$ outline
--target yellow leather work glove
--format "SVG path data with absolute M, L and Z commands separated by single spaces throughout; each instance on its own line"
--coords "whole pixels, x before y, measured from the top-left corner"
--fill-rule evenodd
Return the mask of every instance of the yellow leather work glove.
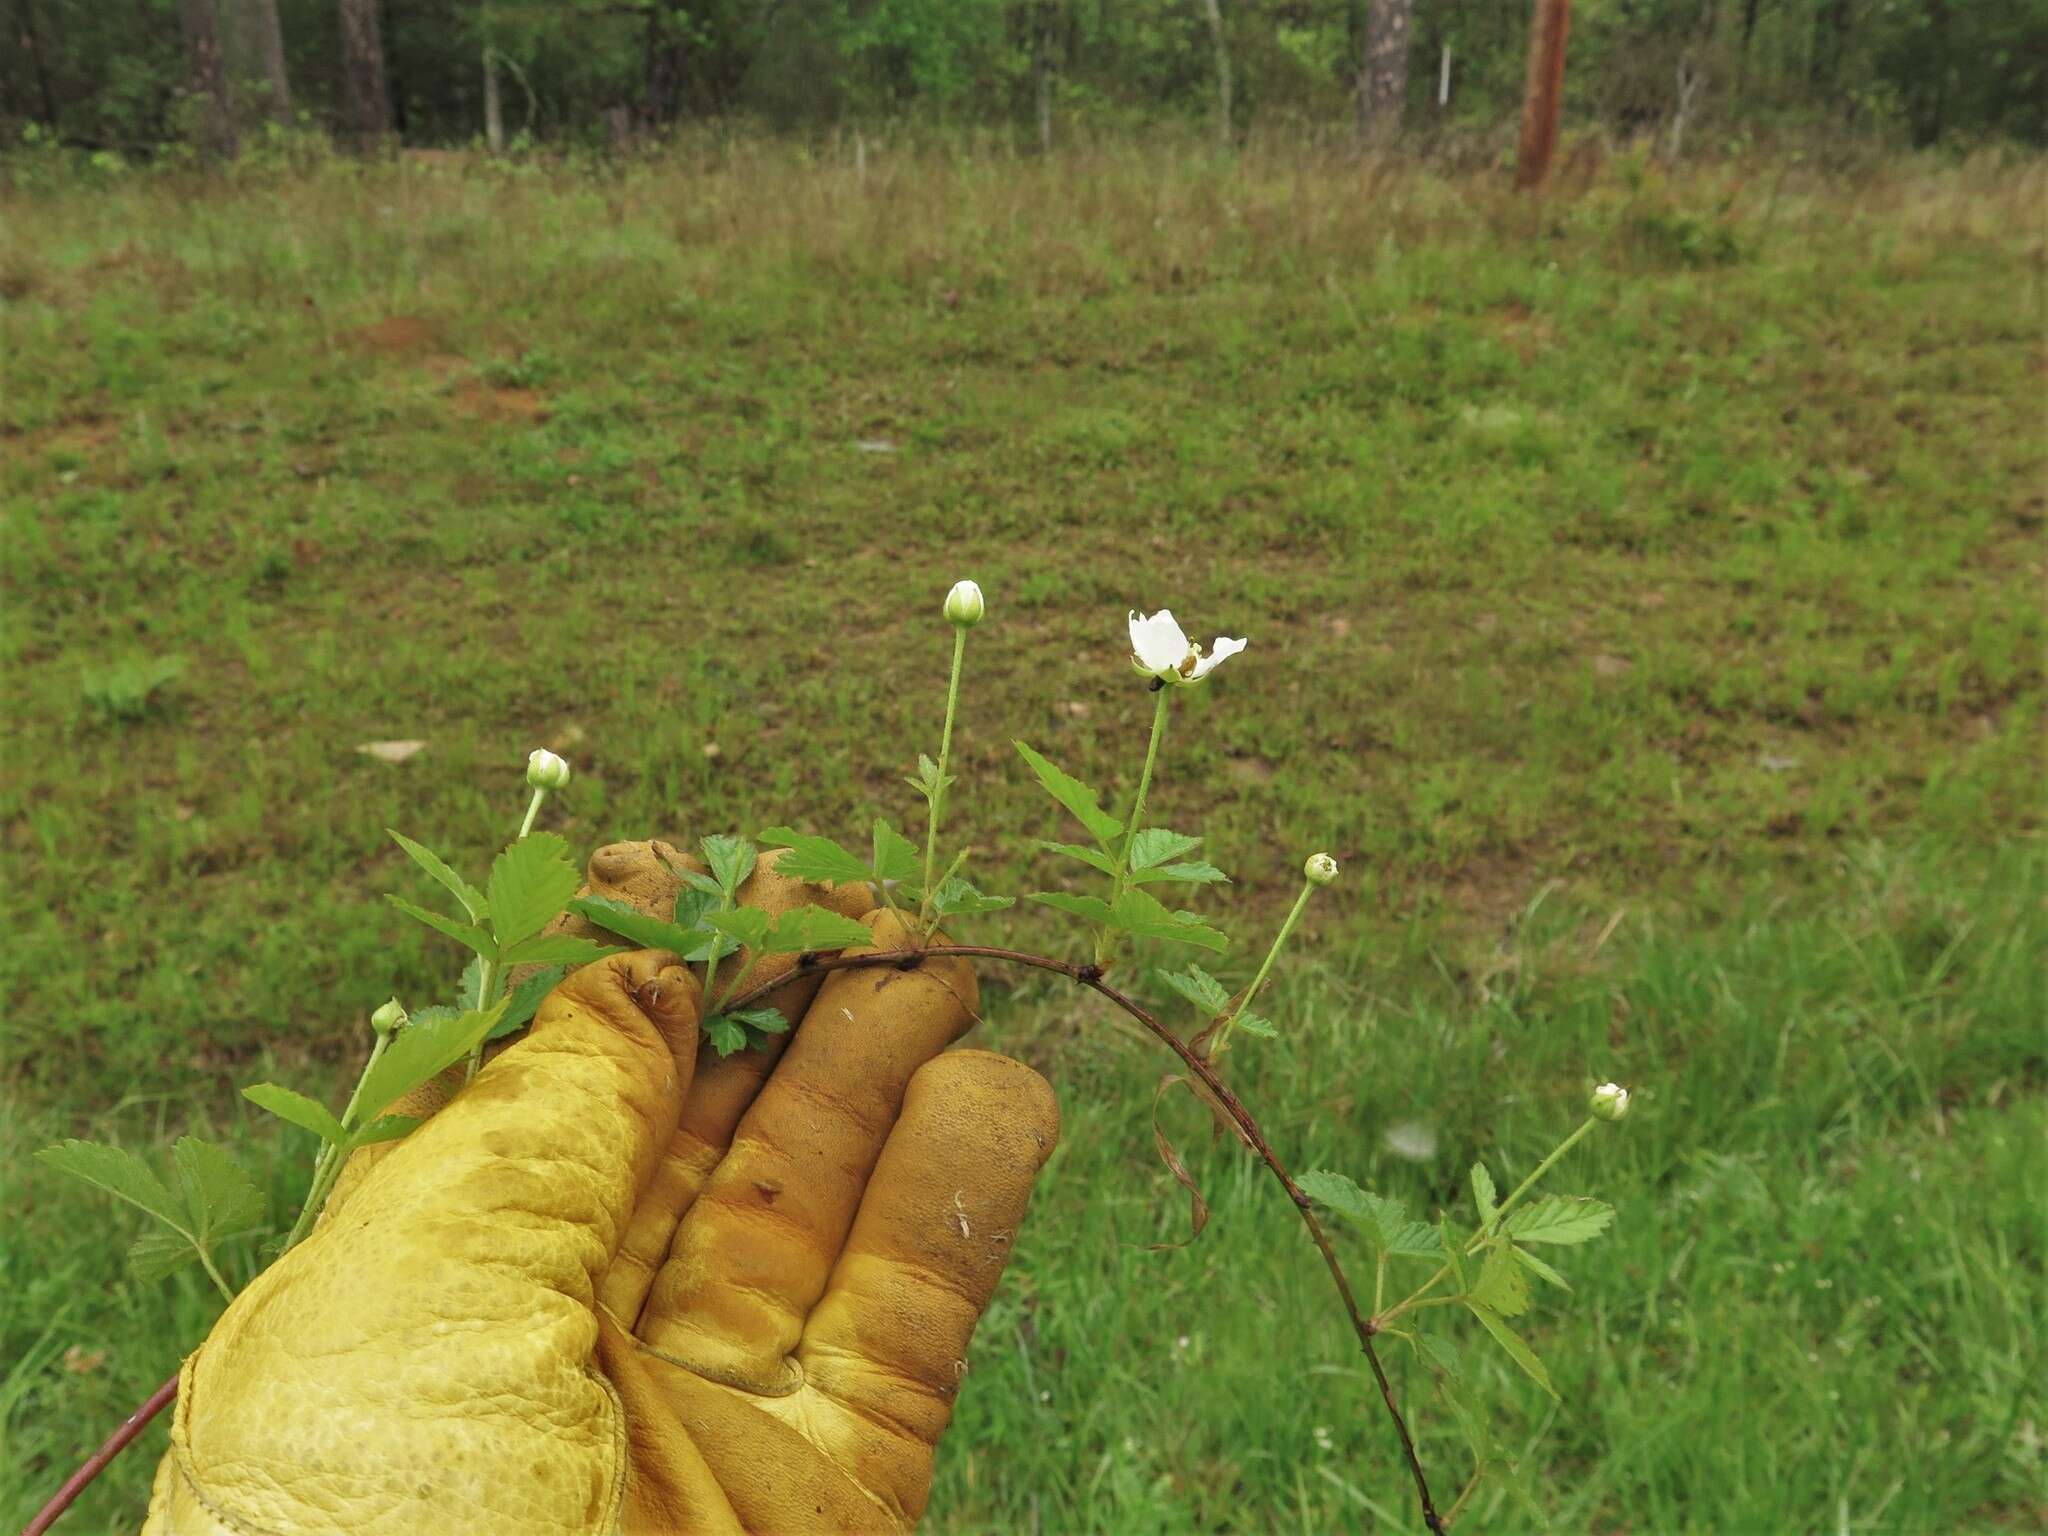
M 920 1518 L 974 1328 L 1004 1266 L 1034 1181 L 1058 1137 L 1053 1092 L 1030 1068 L 989 1052 L 945 1050 L 974 1020 L 976 983 L 960 960 L 792 979 L 769 999 L 798 1026 L 766 1051 L 699 1055 L 700 978 L 664 953 L 617 954 L 575 972 L 544 1002 L 530 1031 L 490 1061 L 470 1086 L 402 1141 L 357 1153 L 314 1233 L 242 1292 L 182 1371 L 169 1452 L 158 1470 L 146 1532 L 283 1536 L 584 1536 L 589 1533 L 905 1531 Z M 683 857 L 662 845 L 628 843 L 593 857 L 589 889 L 667 916 Z M 807 886 L 774 874 L 767 855 L 740 897 L 773 912 L 809 899 L 864 918 L 879 948 L 903 947 L 910 935 L 862 891 Z M 755 973 L 771 980 L 793 957 L 766 957 Z

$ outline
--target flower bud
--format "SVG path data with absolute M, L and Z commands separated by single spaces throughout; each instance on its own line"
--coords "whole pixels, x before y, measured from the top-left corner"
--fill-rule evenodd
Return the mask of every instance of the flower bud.
M 1337 880 L 1339 869 L 1336 860 L 1327 852 L 1320 852 L 1311 856 L 1305 863 L 1304 874 L 1307 880 L 1316 885 L 1327 885 Z
M 986 612 L 983 595 L 977 583 L 971 580 L 961 580 L 950 589 L 944 604 L 944 615 L 949 622 L 961 628 L 972 627 L 980 622 Z
M 399 1002 L 394 998 L 375 1010 L 371 1017 L 372 1028 L 381 1036 L 386 1036 L 403 1027 L 409 1022 L 406 1012 Z
M 1628 1089 L 1618 1084 L 1610 1082 L 1601 1085 L 1593 1091 L 1590 1101 L 1590 1108 L 1593 1115 L 1601 1119 L 1612 1122 L 1621 1120 L 1627 1113 L 1631 1095 Z
M 571 767 L 564 758 L 544 749 L 535 749 L 529 756 L 526 774 L 527 783 L 535 789 L 546 791 L 558 791 L 566 787 L 571 777 Z

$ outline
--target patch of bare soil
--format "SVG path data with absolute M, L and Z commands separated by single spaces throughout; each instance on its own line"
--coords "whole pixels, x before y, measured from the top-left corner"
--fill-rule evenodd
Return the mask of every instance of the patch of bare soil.
M 439 351 L 440 331 L 437 323 L 420 316 L 401 315 L 343 332 L 338 339 L 346 344 L 383 357 L 422 357 Z

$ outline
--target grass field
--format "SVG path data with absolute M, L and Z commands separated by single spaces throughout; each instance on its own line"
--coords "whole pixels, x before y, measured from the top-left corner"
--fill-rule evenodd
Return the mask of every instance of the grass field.
M 1604 1532 L 2022 1530 L 2048 1523 L 2042 806 L 2042 165 L 1915 161 L 1833 178 L 1803 167 L 1720 165 L 1680 177 L 1583 158 L 1541 205 L 1482 179 L 1263 148 L 1224 163 L 1161 144 L 1037 160 L 934 150 L 839 155 L 710 142 L 644 166 L 300 165 L 213 184 L 162 175 L 20 183 L 0 201 L 0 492 L 6 512 L 4 1123 L 0 1123 L 0 1521 L 19 1520 L 178 1361 L 218 1308 L 199 1282 L 138 1287 L 120 1267 L 136 1222 L 27 1158 L 68 1133 L 153 1149 L 197 1125 L 240 1145 L 288 1211 L 308 1180 L 308 1146 L 254 1121 L 233 1088 L 263 1077 L 331 1089 L 360 1056 L 369 1007 L 445 991 L 459 960 L 377 899 L 414 881 L 382 829 L 396 825 L 478 869 L 518 817 L 525 750 L 546 743 L 579 768 L 553 822 L 573 841 L 912 818 L 900 775 L 936 742 L 949 644 L 936 605 L 955 576 L 977 576 L 992 608 L 972 647 L 953 820 L 983 848 L 984 889 L 1038 888 L 1028 838 L 1063 835 L 1008 744 L 1021 735 L 1117 795 L 1133 786 L 1149 705 L 1122 662 L 1124 610 L 1160 606 L 1253 645 L 1180 710 L 1152 804 L 1237 878 L 1204 901 L 1240 938 L 1223 969 L 1244 980 L 1313 848 L 1344 861 L 1275 1000 L 1286 1038 L 1232 1053 L 1242 1092 L 1296 1167 L 1335 1166 L 1424 1210 L 1456 1201 L 1474 1159 L 1517 1177 L 1578 1119 L 1590 1083 L 1618 1077 L 1640 1096 L 1560 1177 L 1619 1206 L 1616 1236 L 1570 1255 L 1573 1296 L 1527 1321 L 1567 1400 L 1559 1411 L 1474 1338 L 1471 1366 L 1557 1525 Z M 1186 1202 L 1153 1157 L 1146 1108 L 1165 1059 L 1076 998 L 1025 982 L 991 1009 L 990 1033 L 1060 1087 L 1068 1129 L 978 1349 L 931 1509 L 939 1532 L 1415 1529 L 1395 1447 L 1298 1223 L 1256 1167 L 1175 1121 L 1217 1220 L 1183 1252 Z M 81 1532 L 136 1523 L 161 1426 L 78 1506 Z M 1464 1442 L 1405 1359 L 1396 1373 L 1440 1491 L 1462 1481 Z M 1069 943 L 1043 916 L 985 919 L 975 936 Z M 1523 1507 L 1486 1491 L 1471 1524 L 1520 1530 Z M 355 750 L 391 738 L 427 743 L 398 766 Z M 1417 1160 L 1384 1139 L 1398 1122 L 1435 1144 Z

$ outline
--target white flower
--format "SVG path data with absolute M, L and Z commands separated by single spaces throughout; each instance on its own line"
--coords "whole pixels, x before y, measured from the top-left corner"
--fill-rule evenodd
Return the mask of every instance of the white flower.
M 374 1011 L 371 1017 L 372 1028 L 380 1035 L 387 1035 L 409 1023 L 406 1012 L 395 997 Z
M 1188 685 L 1201 681 L 1222 662 L 1246 648 L 1248 640 L 1217 637 L 1208 656 L 1189 639 L 1169 610 L 1162 610 L 1148 617 L 1133 611 L 1128 616 L 1133 665 L 1140 674 L 1169 684 Z
M 1306 879 L 1317 885 L 1328 885 L 1337 878 L 1339 871 L 1338 864 L 1329 853 L 1318 853 L 1311 856 L 1305 863 L 1304 872 Z
M 571 767 L 562 757 L 544 749 L 535 749 L 529 756 L 526 774 L 527 783 L 537 790 L 558 791 L 566 787 L 571 777 Z
M 1612 1122 L 1621 1120 L 1628 1111 L 1631 1096 L 1629 1089 L 1610 1081 L 1593 1090 L 1590 1101 L 1591 1112 L 1599 1118 Z
M 963 580 L 954 584 L 946 597 L 943 610 L 946 620 L 959 627 L 968 628 L 978 624 L 984 616 L 985 604 L 982 592 L 977 583 L 971 580 Z

